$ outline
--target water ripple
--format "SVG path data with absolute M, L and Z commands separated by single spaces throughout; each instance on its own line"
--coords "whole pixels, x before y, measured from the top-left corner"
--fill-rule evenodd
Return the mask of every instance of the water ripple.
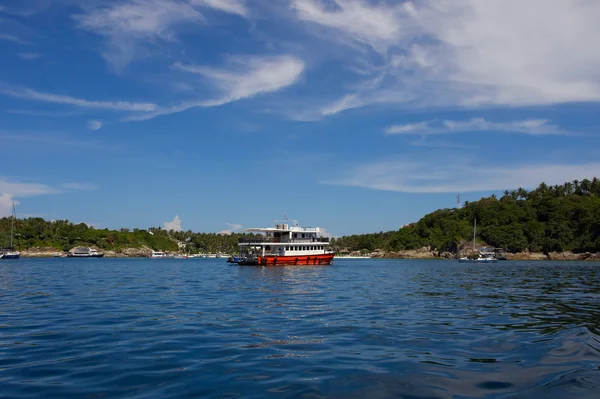
M 150 261 L 139 259 L 23 259 L 17 262 L 0 262 L 0 396 L 14 398 L 114 398 L 197 397 L 220 398 L 520 398 L 597 398 L 600 394 L 600 266 L 591 263 L 505 262 L 494 265 L 465 265 L 447 261 L 339 260 L 332 267 L 272 268 L 229 266 L 220 260 L 208 259 Z

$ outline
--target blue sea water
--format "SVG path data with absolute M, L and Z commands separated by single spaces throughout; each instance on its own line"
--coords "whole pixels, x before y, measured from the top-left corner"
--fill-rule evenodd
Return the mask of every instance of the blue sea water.
M 492 265 L 467 265 L 449 261 L 337 259 L 331 267 L 244 267 L 227 264 L 224 259 L 64 259 L 0 260 L 0 398 L 498 398 L 600 398 L 600 263 L 502 262 Z

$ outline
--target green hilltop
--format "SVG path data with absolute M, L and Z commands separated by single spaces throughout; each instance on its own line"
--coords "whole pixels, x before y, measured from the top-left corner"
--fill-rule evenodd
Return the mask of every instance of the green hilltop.
M 506 190 L 500 199 L 493 195 L 474 202 L 465 202 L 461 209 L 441 209 L 427 215 L 417 222 L 394 231 L 346 236 L 332 240 L 334 247 L 351 251 L 360 251 L 367 252 L 379 249 L 389 252 L 417 249 L 429 246 L 439 251 L 456 252 L 466 246 L 471 246 L 473 234 L 473 222 L 477 220 L 477 245 L 506 249 L 513 253 L 525 251 L 546 253 L 571 251 L 575 253 L 582 252 L 600 252 L 600 180 L 595 179 L 569 182 L 562 185 L 549 186 L 543 183 L 530 192 L 522 188 L 511 191 Z

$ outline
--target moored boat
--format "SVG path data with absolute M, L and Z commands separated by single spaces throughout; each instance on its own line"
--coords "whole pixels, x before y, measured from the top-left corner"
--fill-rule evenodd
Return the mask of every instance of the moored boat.
M 169 259 L 175 257 L 162 251 L 152 251 L 151 255 L 148 256 L 148 258 L 155 259 Z
M 236 257 L 229 257 L 228 262 L 244 265 L 279 266 L 304 265 L 331 265 L 335 254 L 330 248 L 330 244 L 327 238 L 320 237 L 322 232 L 319 227 L 301 227 L 296 220 L 289 224 L 287 220 L 281 221 L 276 221 L 274 227 L 256 228 L 245 229 L 250 233 L 257 233 L 257 237 L 240 239 L 238 244 L 240 249 L 240 256 Z
M 498 259 L 495 257 L 495 253 L 492 249 L 491 251 L 487 248 L 483 248 L 478 251 L 477 256 L 466 256 L 458 259 L 458 262 L 463 263 L 497 263 Z M 475 251 L 476 241 L 476 218 L 474 221 L 473 244 L 473 248 Z
M 7 248 L 0 248 L 0 259 L 6 259 L 4 260 L 13 259 L 20 259 L 20 252 L 14 250 L 13 246 L 14 226 L 16 218 L 15 206 L 13 201 L 12 208 L 11 223 L 10 242 L 10 246 Z
M 66 253 L 67 258 L 68 257 L 87 258 L 100 258 L 104 257 L 104 253 L 99 253 L 96 249 L 88 247 L 77 247 Z

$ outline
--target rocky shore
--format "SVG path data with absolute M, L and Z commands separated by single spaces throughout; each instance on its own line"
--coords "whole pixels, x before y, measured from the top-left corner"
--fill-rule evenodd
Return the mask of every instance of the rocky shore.
M 522 252 L 518 253 L 505 253 L 507 260 L 537 260 L 570 261 L 600 261 L 600 253 L 586 253 L 558 252 L 551 252 L 547 254 L 540 252 Z M 376 252 L 371 255 L 372 258 L 409 259 L 453 259 L 457 256 L 453 253 L 447 252 L 439 252 L 426 247 L 416 250 L 410 250 L 395 252 Z
M 142 257 L 146 257 L 150 255 L 152 251 L 152 249 L 148 247 L 144 247 L 140 248 L 126 248 L 114 251 L 107 251 L 99 250 L 99 252 L 104 253 L 104 257 L 109 258 L 123 258 Z M 65 252 L 60 251 L 55 248 L 45 247 L 36 247 L 27 249 L 21 251 L 21 257 L 58 257 Z
M 518 253 L 506 253 L 507 260 L 543 260 L 566 261 L 600 261 L 600 253 L 583 253 L 561 252 L 553 252 L 546 254 L 539 252 L 522 252 Z M 425 247 L 420 249 L 395 252 L 376 251 L 369 256 L 372 258 L 405 259 L 455 259 L 455 254 L 448 252 L 439 252 L 434 249 Z M 148 247 L 140 248 L 126 248 L 114 251 L 98 251 L 105 253 L 104 258 L 127 258 L 146 257 L 151 254 L 152 249 Z M 44 247 L 36 247 L 20 251 L 22 257 L 57 257 L 64 252 L 54 248 Z M 358 253 L 339 254 L 339 258 L 363 258 L 366 256 Z

